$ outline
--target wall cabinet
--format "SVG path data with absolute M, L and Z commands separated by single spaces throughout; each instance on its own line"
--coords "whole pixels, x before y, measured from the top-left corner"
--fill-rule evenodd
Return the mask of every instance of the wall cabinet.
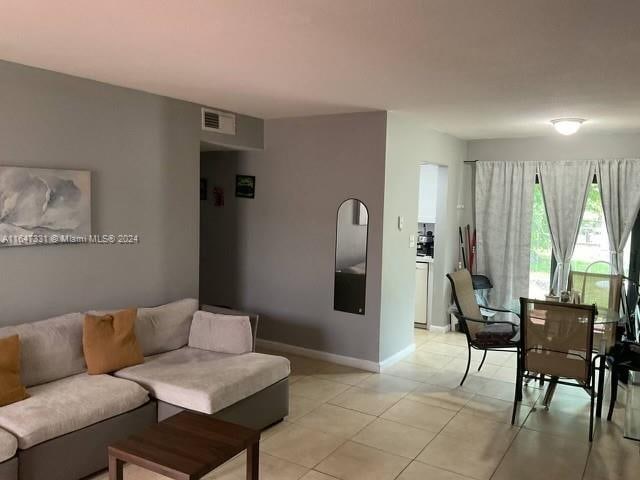
M 434 165 L 420 165 L 420 172 L 419 196 L 418 217 L 418 223 L 436 223 L 436 211 L 438 184 L 438 166 Z

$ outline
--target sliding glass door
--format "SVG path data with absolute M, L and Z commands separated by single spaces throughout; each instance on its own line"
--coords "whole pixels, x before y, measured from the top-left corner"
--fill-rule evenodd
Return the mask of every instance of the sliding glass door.
M 589 190 L 576 244 L 571 263 L 572 271 L 587 271 L 594 273 L 609 273 L 610 249 L 604 216 L 599 187 L 594 178 Z M 556 262 L 553 256 L 550 232 L 540 184 L 536 181 L 534 189 L 531 240 L 529 294 L 530 298 L 542 298 L 549 293 Z M 625 272 L 620 272 L 637 282 L 640 268 L 640 258 L 638 258 L 638 249 L 640 245 L 640 220 L 638 220 L 624 250 L 624 264 Z
M 576 271 L 585 272 L 587 270 L 592 273 L 601 273 L 606 274 L 611 273 L 609 263 L 611 259 L 609 241 L 607 233 L 599 187 L 597 183 L 591 183 L 588 193 L 585 208 L 581 222 L 578 237 L 571 261 L 571 270 Z

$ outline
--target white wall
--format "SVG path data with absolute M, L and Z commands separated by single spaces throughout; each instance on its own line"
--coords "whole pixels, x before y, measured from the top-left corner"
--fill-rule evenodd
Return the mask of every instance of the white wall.
M 416 221 L 418 212 L 419 166 L 426 163 L 448 166 L 447 200 L 443 215 L 439 216 L 435 243 L 434 282 L 433 288 L 432 325 L 448 325 L 447 311 L 450 301 L 450 290 L 444 275 L 455 268 L 457 261 L 457 230 L 461 215 L 455 206 L 462 200 L 461 183 L 463 163 L 467 156 L 467 143 L 454 137 L 432 130 L 419 116 L 397 112 L 387 112 L 387 147 L 386 151 L 382 269 L 382 290 L 380 338 L 380 359 L 384 360 L 407 347 L 413 342 L 413 325 L 415 298 L 415 247 L 409 247 L 409 236 L 416 233 Z M 404 231 L 398 231 L 397 224 L 398 215 L 406 218 Z
M 502 161 L 517 160 L 521 161 L 536 160 L 582 160 L 604 158 L 629 157 L 640 158 L 640 133 L 587 135 L 580 133 L 567 137 L 559 135 L 540 137 L 503 139 L 475 140 L 469 142 L 468 160 L 487 160 Z

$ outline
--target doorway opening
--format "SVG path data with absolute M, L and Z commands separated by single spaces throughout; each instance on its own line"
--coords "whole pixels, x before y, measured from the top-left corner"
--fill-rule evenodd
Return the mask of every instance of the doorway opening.
M 247 172 L 241 171 L 241 151 L 201 142 L 200 163 L 200 251 L 199 274 L 199 297 L 202 304 L 232 308 L 241 304 L 240 287 L 242 278 L 240 226 L 240 220 L 242 213 L 242 195 L 247 195 L 247 185 L 243 185 L 238 198 L 237 193 L 237 175 Z
M 416 254 L 416 276 L 415 312 L 414 325 L 418 328 L 430 328 L 434 315 L 434 300 L 440 297 L 443 288 L 444 268 L 443 244 L 440 235 L 444 230 L 444 221 L 446 217 L 446 207 L 448 172 L 448 167 L 439 165 L 426 163 L 419 166 L 419 183 Z

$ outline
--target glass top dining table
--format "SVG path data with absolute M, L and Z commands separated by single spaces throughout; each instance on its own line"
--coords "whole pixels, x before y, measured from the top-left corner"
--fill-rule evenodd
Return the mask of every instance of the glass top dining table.
M 603 309 L 599 309 L 594 321 L 594 326 L 593 353 L 599 355 L 606 355 L 616 343 L 616 335 L 617 327 L 624 322 L 625 316 L 619 312 Z M 517 316 L 521 315 L 519 302 L 514 301 L 506 308 Z M 544 299 L 538 299 L 542 301 L 548 301 Z
M 624 320 L 624 315 L 614 311 L 605 311 L 603 312 L 599 312 L 594 321 L 594 334 L 593 349 L 594 353 L 601 355 L 607 354 L 616 342 L 616 336 L 617 328 Z
M 600 417 L 602 409 L 605 367 L 605 357 L 616 343 L 616 337 L 617 327 L 623 322 L 625 317 L 618 312 L 600 309 L 594 319 L 592 353 L 595 357 L 600 359 L 599 365 L 596 367 L 598 374 L 596 416 Z M 554 395 L 556 384 L 555 379 L 552 378 L 550 382 L 544 397 L 543 404 L 547 409 Z M 509 310 L 519 316 L 520 314 L 519 308 L 509 308 Z M 548 300 L 539 299 L 543 302 Z

